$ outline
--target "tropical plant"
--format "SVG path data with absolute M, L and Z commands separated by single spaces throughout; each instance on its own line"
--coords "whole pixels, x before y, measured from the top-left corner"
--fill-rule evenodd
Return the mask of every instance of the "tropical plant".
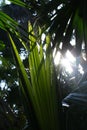
M 34 115 L 31 117 L 36 117 L 34 124 L 37 119 L 36 125 L 37 123 L 41 130 L 48 129 L 59 129 L 56 123 L 57 120 L 52 119 L 56 117 L 57 107 L 56 105 L 57 97 L 55 97 L 55 89 L 56 85 L 55 84 L 56 76 L 53 75 L 53 70 L 54 66 L 52 65 L 53 61 L 52 56 L 52 49 L 49 44 L 46 50 L 44 51 L 43 52 L 43 47 L 44 45 L 42 41 L 41 43 L 41 35 L 40 31 L 40 27 L 38 31 L 40 35 L 36 38 L 36 32 L 34 32 L 32 27 L 33 26 L 29 25 L 29 29 L 30 29 L 28 33 L 29 34 L 29 38 L 27 38 L 25 34 L 23 33 L 21 37 L 19 30 L 18 29 L 18 23 L 16 22 L 7 15 L 1 11 L 0 12 L 0 28 L 3 29 L 8 32 L 14 36 L 14 34 L 19 37 L 20 37 L 20 40 L 29 53 L 29 67 L 25 68 L 23 64 L 20 59 L 17 49 L 13 40 L 11 37 L 12 35 L 9 35 L 11 42 L 12 48 L 16 62 L 20 79 L 21 93 L 23 100 L 26 101 L 25 106 L 24 104 L 25 110 L 27 107 L 27 115 Z M 59 48 L 60 43 L 62 42 L 63 44 L 62 50 L 65 52 L 67 48 L 68 49 L 72 48 L 70 41 L 74 35 L 76 41 L 76 45 L 75 45 L 77 56 L 79 56 L 81 52 L 81 48 L 82 42 L 83 40 L 85 44 L 85 51 L 86 49 L 86 28 L 87 30 L 86 23 L 86 14 L 85 16 L 87 2 L 84 0 L 84 2 L 80 0 L 78 5 L 75 0 L 68 0 L 64 1 L 60 0 L 50 0 L 52 1 L 45 0 L 41 1 L 37 0 L 31 1 L 26 0 L 27 5 L 20 0 L 13 0 L 15 1 L 9 0 L 12 2 L 16 4 L 21 5 L 25 7 L 30 8 L 33 10 L 34 16 L 35 14 L 40 25 L 45 25 L 45 26 L 47 30 L 51 34 L 52 38 L 51 37 L 52 42 L 49 41 L 50 44 L 51 42 L 54 48 L 56 46 L 55 45 Z M 26 38 L 28 39 L 29 45 L 27 47 L 26 44 L 22 39 L 22 36 Z M 29 73 L 26 73 L 25 69 L 28 69 Z M 22 26 L 21 28 L 24 32 L 25 31 Z M 54 79 L 52 81 L 51 77 L 52 75 Z M 49 39 L 48 35 L 45 39 Z M 30 110 L 32 114 L 29 113 Z M 39 47 L 39 52 L 38 49 L 38 45 Z M 48 40 L 44 41 L 48 42 Z M 59 97 L 59 93 L 58 91 L 58 95 Z M 60 100 L 60 98 L 57 99 Z M 58 105 L 61 106 L 61 104 Z M 38 126 L 37 129 L 39 129 Z M 54 87 L 51 86 L 53 85 Z
M 23 129 L 26 125 L 26 118 L 24 113 L 23 112 L 23 108 L 21 103 L 21 99 L 19 98 L 18 100 L 19 94 L 20 96 L 19 92 L 17 70 L 15 64 L 13 60 L 13 57 L 11 57 L 11 49 L 9 45 L 8 44 L 8 40 L 7 37 L 6 36 L 7 30 L 13 35 L 15 36 L 16 35 L 16 31 L 19 32 L 20 25 L 5 13 L 3 11 L 1 6 L 0 9 L 0 129 L 6 130 L 5 129 L 9 130 L 12 129 L 18 130 Z M 3 34 L 6 34 L 4 35 L 4 39 L 5 39 L 7 39 L 7 41 L 5 40 L 5 42 L 3 41 L 2 40 Z M 21 2 L 22 6 L 24 6 L 22 2 L 20 1 L 18 1 L 18 6 Z M 22 30 L 24 31 L 21 25 Z M 20 35 L 16 36 L 17 37 Z M 23 36 L 22 34 L 21 36 Z M 2 85 L 3 84 L 5 85 Z
M 33 10 L 33 14 L 36 15 L 37 21 L 38 21 L 40 25 L 45 25 L 48 29 L 53 38 L 53 44 L 54 46 L 57 45 L 58 47 L 61 41 L 63 43 L 62 50 L 72 49 L 73 48 L 70 42 L 74 36 L 74 39 L 76 39 L 75 51 L 74 52 L 78 57 L 80 54 L 82 49 L 81 47 L 84 40 L 85 47 L 85 51 L 86 49 L 86 15 L 85 16 L 86 8 L 86 4 L 87 4 L 86 0 L 84 0 L 84 2 L 81 0 L 80 0 L 78 5 L 75 1 L 76 0 L 68 0 L 64 1 L 60 0 L 50 0 L 52 1 L 45 0 L 41 1 L 37 0 L 33 1 L 31 0 L 29 1 L 27 0 L 24 2 L 16 0 L 12 1 L 13 0 L 9 0 L 12 2 L 28 8 Z
M 14 55 L 16 62 L 18 70 L 20 81 L 20 85 L 22 93 L 22 97 L 26 98 L 24 107 L 27 107 L 27 114 L 29 114 L 29 107 L 31 108 L 31 114 L 36 117 L 35 120 L 38 124 L 37 123 L 38 128 L 34 128 L 36 129 L 45 130 L 57 130 L 59 129 L 58 110 L 57 98 L 56 87 L 55 82 L 56 84 L 56 78 L 54 78 L 54 69 L 52 56 L 51 49 L 50 39 L 49 35 L 46 35 L 44 43 L 44 45 L 42 41 L 41 36 L 42 33 L 40 27 L 38 30 L 39 38 L 37 37 L 36 36 L 34 31 L 33 28 L 29 22 L 28 28 L 28 32 L 32 35 L 29 35 L 29 49 L 28 46 L 25 46 L 27 50 L 29 53 L 28 59 L 29 67 L 29 74 L 27 73 L 23 64 L 21 60 L 18 52 L 14 42 L 10 34 L 9 35 L 11 42 L 12 49 L 14 53 Z M 45 49 L 44 51 L 44 47 L 45 45 Z M 27 105 L 31 105 L 29 106 Z
M 86 23 L 87 25 L 86 16 L 86 11 L 87 1 L 85 0 L 84 1 L 80 0 L 79 3 L 74 0 L 55 0 L 47 1 L 49 0 L 44 0 L 42 1 L 30 1 L 31 5 L 32 5 L 33 9 L 37 11 L 38 19 L 41 20 L 41 23 L 45 24 L 48 29 L 49 26 L 49 31 L 51 34 L 55 33 L 55 40 L 54 44 L 56 44 L 57 42 L 58 46 L 60 42 L 63 42 L 64 49 L 67 48 L 69 49 L 70 44 L 70 40 L 71 40 L 73 34 L 75 35 L 76 41 L 76 48 L 78 51 L 78 55 L 79 55 L 81 48 L 82 41 L 84 41 L 86 45 L 86 28 L 87 30 Z M 26 1 L 29 3 L 27 0 Z
M 86 10 L 87 2 L 86 0 L 83 1 L 81 0 L 78 2 L 77 2 L 74 0 L 50 0 L 52 1 L 44 0 L 39 1 L 41 0 L 30 1 L 26 0 L 25 2 L 29 5 L 31 5 L 31 6 L 34 11 L 35 16 L 36 14 L 37 19 L 37 23 L 38 23 L 42 26 L 46 25 L 45 26 L 46 28 L 50 34 L 52 39 L 53 48 L 57 47 L 57 49 L 59 49 L 64 56 L 68 48 L 76 58 L 76 78 L 75 78 L 77 83 L 79 79 L 78 67 L 80 63 L 81 65 L 82 63 L 83 69 L 85 69 L 84 64 L 86 64 L 86 61 L 83 59 L 86 59 L 87 55 L 87 37 L 86 39 L 87 31 L 87 21 L 86 14 L 87 8 Z M 74 45 L 70 42 L 74 39 Z M 59 46 L 62 45 L 62 46 L 60 49 Z M 84 53 L 84 57 L 83 55 Z

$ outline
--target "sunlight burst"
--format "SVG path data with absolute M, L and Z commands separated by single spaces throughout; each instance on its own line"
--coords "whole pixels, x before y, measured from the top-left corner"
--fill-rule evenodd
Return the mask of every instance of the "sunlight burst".
M 54 63 L 56 66 L 60 64 L 64 67 L 67 72 L 71 74 L 73 71 L 73 69 L 72 64 L 76 62 L 76 60 L 74 56 L 73 56 L 69 50 L 68 49 L 65 55 L 65 57 L 62 57 L 61 53 L 58 51 L 56 54 L 56 48 L 55 48 L 53 53 Z
M 71 74 L 73 71 L 73 70 L 70 63 L 68 59 L 63 59 L 62 58 L 61 65 L 64 66 L 65 70 Z
M 57 53 L 55 51 L 57 50 L 54 50 L 53 55 L 54 60 L 54 64 L 57 66 L 60 62 L 61 54 L 59 51 Z M 55 56 L 55 52 L 56 54 Z

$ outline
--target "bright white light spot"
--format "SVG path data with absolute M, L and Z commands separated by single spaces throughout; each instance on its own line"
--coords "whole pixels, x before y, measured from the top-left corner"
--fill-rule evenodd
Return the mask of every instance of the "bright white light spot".
M 72 67 L 76 67 L 76 59 L 68 49 L 65 55 L 65 57 L 62 57 L 61 53 L 58 51 L 58 53 L 56 48 L 55 47 L 53 53 L 54 63 L 56 66 L 60 64 L 65 70 L 66 72 L 70 74 L 74 72 L 74 68 Z M 84 72 L 83 68 L 79 63 L 78 70 L 80 73 L 80 74 L 84 74 Z
M 64 36 L 67 34 L 64 32 L 63 35 Z
M 61 60 L 61 64 L 65 67 L 65 70 L 71 74 L 73 72 L 72 63 L 73 65 L 76 61 L 75 57 L 73 56 L 69 50 L 67 50 L 66 54 L 64 59 Z
M 11 69 L 15 69 L 17 67 L 13 65 L 11 68 Z
M 48 13 L 48 14 L 52 16 L 51 19 L 52 20 L 57 16 L 56 11 L 57 10 L 54 10 L 50 13 L 52 14 Z
M 43 33 L 41 37 L 42 42 L 43 44 L 46 36 L 44 33 Z
M 12 3 L 8 0 L 5 0 L 6 4 L 10 4 Z
M 65 107 L 69 107 L 70 105 L 64 102 L 61 104 Z
M 76 61 L 75 57 L 73 56 L 69 50 L 67 50 L 66 54 L 66 58 L 72 63 Z
M 82 58 L 86 61 L 87 60 L 86 57 L 86 53 L 84 51 L 82 54 Z
M 47 47 L 46 43 L 43 48 L 44 50 L 45 52 L 47 48 Z
M 71 74 L 73 71 L 73 70 L 70 63 L 68 59 L 63 59 L 61 62 L 61 63 L 65 68 L 65 70 Z
M 86 49 L 85 48 L 85 43 L 83 41 L 82 46 L 82 50 Z
M 52 35 L 53 40 L 54 39 L 56 34 L 54 32 Z
M 19 49 L 21 50 L 20 55 L 20 57 L 22 61 L 25 60 L 28 55 L 28 53 L 25 49 L 24 51 L 24 48 Z
M 75 60 L 74 56 L 69 52 L 71 51 L 67 51 L 65 58 L 61 59 L 62 57 L 61 58 L 61 53 L 58 51 L 56 54 L 56 48 L 54 48 L 53 55 L 54 60 L 54 64 L 57 66 L 59 63 L 64 67 L 67 72 L 72 73 L 73 72 L 72 65 L 71 64 L 75 62 Z
M 59 11 L 63 6 L 63 4 L 60 4 L 57 8 Z
M 40 46 L 37 42 L 38 53 L 40 50 Z
M 51 19 L 51 22 L 57 15 L 56 13 Z
M 17 81 L 15 81 L 16 85 L 19 85 L 19 82 Z
M 5 82 L 3 81 L 1 81 L 0 86 L 2 90 L 3 90 L 3 89 L 5 86 Z
M 15 110 L 15 113 L 18 114 L 18 110 Z
M 20 55 L 21 60 L 23 61 L 25 58 L 24 54 L 22 52 Z
M 71 18 L 69 19 L 67 24 L 69 25 Z
M 76 42 L 74 37 L 73 37 L 70 42 L 71 45 L 74 46 L 76 45 Z
M 54 48 L 53 54 L 53 58 L 55 58 L 56 52 L 56 48 Z
M 78 69 L 81 74 L 83 75 L 84 73 L 82 66 L 81 67 L 80 63 Z
M 16 106 L 16 104 L 13 104 L 14 109 Z
M 0 65 L 2 65 L 2 61 L 0 59 Z
M 55 14 L 56 12 L 56 10 L 53 10 L 52 14 Z
M 1 80 L 0 85 L 2 91 L 4 88 L 7 89 L 7 85 L 5 81 L 3 80 Z
M 8 0 L 5 0 L 5 4 L 10 4 L 12 3 Z M 4 3 L 3 2 L 3 0 L 0 0 L 0 4 Z
M 62 49 L 63 44 L 64 43 L 60 42 L 59 48 Z
M 54 61 L 55 65 L 58 65 L 60 63 L 61 53 L 58 51 L 56 55 L 54 57 Z M 54 55 L 54 54 L 53 53 L 53 55 Z

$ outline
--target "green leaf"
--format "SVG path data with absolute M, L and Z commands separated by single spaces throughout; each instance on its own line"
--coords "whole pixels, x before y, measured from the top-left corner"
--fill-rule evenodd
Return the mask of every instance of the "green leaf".
M 16 61 L 19 67 L 19 71 L 21 75 L 21 77 L 23 80 L 25 84 L 25 88 L 24 89 L 25 91 L 28 91 L 28 95 L 30 93 L 31 96 L 31 85 L 27 75 L 28 76 L 25 70 L 24 66 L 18 53 L 19 54 L 16 47 L 14 41 L 12 39 L 10 35 L 10 34 L 8 34 L 11 41 L 12 47 L 13 48 L 14 54 L 16 58 Z M 29 96 L 29 95 L 28 96 Z
M 52 56 L 50 44 L 50 39 L 49 35 L 47 36 L 46 37 L 46 50 L 44 51 L 42 44 L 37 43 L 40 41 L 41 43 L 41 39 L 38 40 L 34 37 L 33 36 L 35 35 L 34 30 L 30 22 L 29 21 L 28 27 L 28 31 L 30 35 L 29 34 L 30 51 L 28 59 L 29 65 L 29 72 L 30 76 L 28 79 L 28 75 L 26 72 L 23 64 L 21 60 L 14 42 L 13 41 L 9 33 L 9 36 L 13 50 L 16 62 L 18 67 L 20 79 L 23 87 L 22 91 L 26 100 L 29 101 L 31 101 L 32 108 L 34 113 L 35 113 L 37 121 L 39 124 L 41 130 L 58 130 L 59 127 L 57 121 L 58 123 L 57 116 L 57 111 L 56 94 L 55 87 L 52 81 L 53 68 L 52 61 Z M 41 32 L 40 28 L 39 28 L 38 32 Z

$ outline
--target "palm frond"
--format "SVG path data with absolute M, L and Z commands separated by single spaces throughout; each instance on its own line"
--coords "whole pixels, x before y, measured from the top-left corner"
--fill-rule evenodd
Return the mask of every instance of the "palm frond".
M 52 57 L 52 53 L 49 53 L 48 55 L 47 50 L 49 49 L 46 49 L 45 53 L 43 50 L 42 43 L 39 47 L 39 51 L 38 49 L 38 45 L 37 45 L 39 41 L 36 39 L 31 35 L 29 35 L 30 42 L 29 40 L 30 46 L 30 50 L 33 50 L 29 52 L 29 66 L 30 76 L 29 78 L 26 72 L 23 64 L 21 60 L 14 42 L 11 37 L 10 35 L 9 35 L 11 42 L 12 47 L 13 49 L 15 58 L 19 69 L 20 77 L 23 88 L 23 90 L 22 88 L 24 94 L 27 99 L 28 103 L 32 102 L 31 103 L 32 105 L 32 109 L 33 109 L 38 123 L 41 130 L 58 130 L 59 128 L 58 119 L 58 115 L 56 98 L 56 94 L 55 87 L 52 81 L 53 72 Z M 46 36 L 46 48 L 49 48 L 50 50 L 50 40 L 49 36 Z M 32 27 L 30 23 L 29 23 L 28 27 L 28 31 L 30 32 L 34 35 L 33 27 Z M 35 43 L 35 47 L 34 45 Z
M 77 35 L 75 35 L 76 32 L 78 31 L 79 34 L 78 34 L 80 41 L 81 39 L 80 45 L 76 45 L 75 47 L 79 54 L 82 52 L 80 51 L 79 53 L 79 50 L 81 50 L 82 42 L 83 41 L 85 42 L 84 34 L 85 30 L 83 27 L 84 23 L 87 25 L 87 18 L 86 14 L 87 10 L 86 5 L 87 7 L 87 1 L 85 0 L 84 1 L 80 0 L 77 4 L 75 0 L 54 0 L 50 1 L 47 1 L 43 2 L 43 4 L 39 1 L 33 3 L 37 5 L 34 7 L 38 7 L 37 6 L 39 7 L 34 9 L 37 11 L 37 15 L 39 23 L 42 25 L 46 24 L 46 28 L 49 28 L 49 31 L 51 35 L 55 34 L 53 45 L 55 46 L 57 44 L 58 48 L 61 41 L 63 44 L 63 50 L 71 49 L 70 40 L 71 42 L 72 36 L 73 35 L 74 35 L 76 39 L 78 39 Z M 73 34 L 73 29 L 75 33 Z M 31 4 L 33 7 L 32 1 Z M 87 28 L 86 25 L 85 27 Z M 69 34 L 69 38 L 68 36 Z M 78 44 L 77 42 L 76 44 Z M 85 44 L 86 46 L 86 43 Z M 73 46 L 72 47 L 73 49 Z M 85 49 L 86 51 L 86 48 Z

